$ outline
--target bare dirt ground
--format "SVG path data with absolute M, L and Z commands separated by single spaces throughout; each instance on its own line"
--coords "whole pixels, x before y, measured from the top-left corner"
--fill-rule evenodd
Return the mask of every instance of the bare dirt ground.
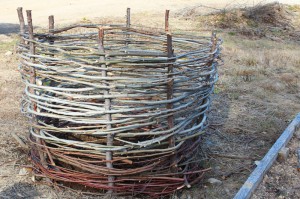
M 199 163 L 206 167 L 212 167 L 212 172 L 208 173 L 200 185 L 184 192 L 174 194 L 172 198 L 232 198 L 251 172 L 255 166 L 254 161 L 260 160 L 293 118 L 300 110 L 300 47 L 299 40 L 290 37 L 283 31 L 270 32 L 266 35 L 246 35 L 236 29 L 243 23 L 237 22 L 234 28 L 221 28 L 217 26 L 211 26 L 207 21 L 217 19 L 224 23 L 231 17 L 226 16 L 182 16 L 175 14 L 183 8 L 196 6 L 202 2 L 192 0 L 188 1 L 179 0 L 173 1 L 153 1 L 146 6 L 139 1 L 115 1 L 111 4 L 107 1 L 89 1 L 89 7 L 81 5 L 83 1 L 52 1 L 47 4 L 39 4 L 32 0 L 22 2 L 23 9 L 33 9 L 33 21 L 41 29 L 46 27 L 47 15 L 54 14 L 59 26 L 69 22 L 81 21 L 86 23 L 95 22 L 105 22 L 124 23 L 125 7 L 132 7 L 132 23 L 156 27 L 164 27 L 164 12 L 165 8 L 173 9 L 170 24 L 173 31 L 186 30 L 195 31 L 199 34 L 210 34 L 209 30 L 216 28 L 220 37 L 224 38 L 223 52 L 224 65 L 219 68 L 220 79 L 216 87 L 210 114 L 211 125 L 203 139 L 202 149 L 204 153 L 204 159 Z M 21 148 L 11 136 L 12 131 L 25 139 L 27 132 L 26 118 L 22 116 L 19 109 L 23 87 L 18 70 L 18 58 L 13 50 L 17 39 L 17 17 L 15 9 L 19 6 L 18 1 L 12 0 L 5 3 L 0 9 L 1 16 L 0 23 L 0 148 L 0 198 L 96 198 L 68 190 L 49 187 L 38 181 L 33 182 L 30 175 L 20 172 L 24 166 L 30 164 L 27 160 L 27 151 Z M 278 183 L 272 184 L 276 177 L 276 173 L 286 167 L 276 164 L 253 198 L 278 198 L 291 196 L 290 192 L 283 196 L 281 190 L 287 190 L 288 186 L 280 187 Z M 237 1 L 241 4 L 230 4 L 232 1 L 210 1 L 209 7 L 218 4 L 218 8 L 250 4 L 254 1 Z M 279 183 L 295 182 L 288 179 L 295 179 L 300 176 L 290 168 L 286 174 L 279 178 Z M 300 18 L 300 7 L 294 6 L 287 6 L 288 10 L 293 13 L 293 24 L 299 24 Z M 210 176 L 222 181 L 222 185 L 211 185 L 205 182 Z M 292 160 L 288 160 L 287 165 L 294 165 L 295 158 L 292 150 Z M 294 29 L 289 31 L 296 33 L 300 30 L 298 25 Z M 298 144 L 294 139 L 291 143 L 291 149 Z M 262 30 L 255 26 L 251 26 L 249 30 Z M 294 187 L 293 191 L 299 194 L 299 189 Z M 5 54 L 11 50 L 11 55 Z
M 253 197 L 253 199 L 265 199 L 282 198 L 280 199 L 288 198 L 295 199 L 300 198 L 300 173 L 297 169 L 298 162 L 297 149 L 300 147 L 299 140 L 295 135 L 294 137 L 290 142 L 287 147 L 290 149 L 290 153 L 286 162 L 282 163 L 276 162 L 270 170 L 265 176 L 262 183 L 258 188 L 256 192 Z M 300 133 L 300 131 L 297 132 Z

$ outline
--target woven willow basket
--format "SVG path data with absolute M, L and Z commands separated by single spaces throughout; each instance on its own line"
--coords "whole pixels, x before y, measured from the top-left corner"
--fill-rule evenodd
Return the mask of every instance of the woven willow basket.
M 197 161 L 198 148 L 207 123 L 207 111 L 211 102 L 210 98 L 214 85 L 218 78 L 217 71 L 221 40 L 214 35 L 207 37 L 184 34 L 170 34 L 167 22 L 165 31 L 143 27 L 133 27 L 127 20 L 127 25 L 93 24 L 79 24 L 55 30 L 53 16 L 49 18 L 50 32 L 34 33 L 32 27 L 31 12 L 27 10 L 28 30 L 26 32 L 21 8 L 19 12 L 21 27 L 21 39 L 18 49 L 21 58 L 20 69 L 25 86 L 25 91 L 23 97 L 22 110 L 30 119 L 30 134 L 29 138 L 31 147 L 30 157 L 35 168 L 36 174 L 67 185 L 81 184 L 92 189 L 107 190 L 116 194 L 147 194 L 157 197 L 168 194 L 185 187 L 190 187 L 200 181 L 207 169 L 200 167 Z

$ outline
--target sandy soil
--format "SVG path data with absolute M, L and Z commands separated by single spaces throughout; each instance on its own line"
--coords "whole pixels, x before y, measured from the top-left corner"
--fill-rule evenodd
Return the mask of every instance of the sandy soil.
M 233 1 L 227 0 L 212 0 L 208 1 L 202 0 L 163 0 L 165 1 L 157 0 L 146 1 L 136 0 L 87 0 L 89 1 L 81 0 L 45 0 L 41 1 L 31 0 L 12 0 L 8 1 L 4 0 L 0 0 L 1 4 L 0 11 L 0 23 L 7 23 L 18 24 L 18 19 L 16 13 L 16 7 L 23 7 L 24 10 L 29 9 L 33 11 L 34 21 L 34 25 L 46 25 L 48 21 L 47 16 L 54 15 L 56 19 L 60 23 L 73 22 L 85 18 L 106 17 L 110 16 L 119 17 L 124 17 L 126 8 L 130 7 L 133 13 L 148 12 L 160 12 L 164 13 L 164 9 L 169 9 L 172 11 L 185 7 L 201 4 L 209 7 L 218 8 L 222 8 L 234 6 L 252 5 L 263 1 L 259 0 L 237 0 Z M 279 2 L 286 3 L 299 3 L 298 0 L 279 0 Z M 262 2 L 267 2 L 272 0 L 266 0 Z

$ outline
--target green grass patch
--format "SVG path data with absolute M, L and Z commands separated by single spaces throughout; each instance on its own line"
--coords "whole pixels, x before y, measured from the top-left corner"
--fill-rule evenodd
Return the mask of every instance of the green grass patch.
M 287 9 L 288 7 L 288 10 L 295 12 L 299 12 L 300 10 L 300 5 L 288 5 Z
M 13 40 L 5 42 L 1 41 L 0 44 L 0 52 L 2 53 L 8 51 L 14 51 L 14 47 L 17 43 L 18 41 L 17 39 L 13 39 Z

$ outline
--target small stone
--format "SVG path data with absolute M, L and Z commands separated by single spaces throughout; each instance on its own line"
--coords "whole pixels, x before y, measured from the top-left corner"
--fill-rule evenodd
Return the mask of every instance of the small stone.
M 21 170 L 20 168 L 19 175 L 23 175 L 21 176 L 25 175 L 28 175 L 29 173 L 29 172 L 26 168 L 22 168 Z
M 206 181 L 209 183 L 213 185 L 221 185 L 222 183 L 223 182 L 219 180 L 214 178 L 210 178 Z
M 217 170 L 221 170 L 221 167 L 220 166 L 216 166 L 215 165 L 214 170 L 219 171 Z
M 227 194 L 231 194 L 230 190 L 227 188 L 225 188 L 225 190 Z
M 5 54 L 5 56 L 11 56 L 13 53 L 11 51 L 7 51 Z
M 300 140 L 300 130 L 299 130 L 295 132 L 295 134 L 296 138 Z
M 281 163 L 286 161 L 288 157 L 289 153 L 289 148 L 283 147 L 285 148 L 283 148 L 279 151 L 277 159 L 279 163 L 280 162 Z
M 42 86 L 43 84 L 42 80 L 37 78 L 36 80 L 36 84 L 39 86 Z
M 178 194 L 174 194 L 172 198 L 173 199 L 181 199 L 176 195 Z

